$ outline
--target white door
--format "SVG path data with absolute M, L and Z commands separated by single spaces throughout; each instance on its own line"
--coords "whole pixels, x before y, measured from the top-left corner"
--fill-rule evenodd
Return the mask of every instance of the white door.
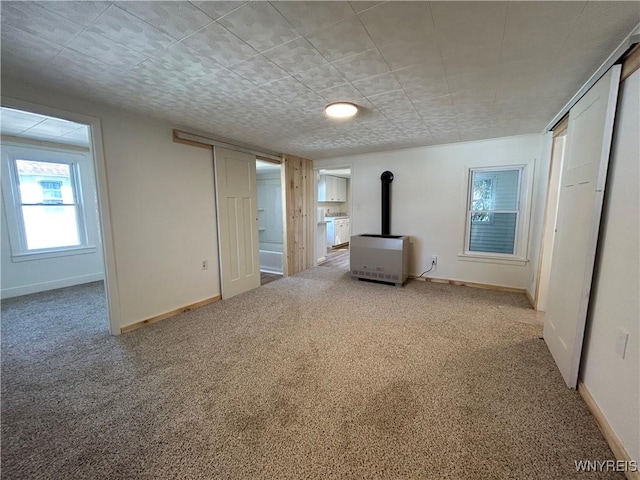
M 221 276 L 222 298 L 228 298 L 260 286 L 257 203 L 256 158 L 252 155 L 214 147 L 214 157 L 219 233 Z
M 563 166 L 550 280 L 544 329 L 544 338 L 565 381 L 569 387 L 576 389 L 590 292 L 608 163 L 620 75 L 620 66 L 616 65 L 596 83 L 570 111 L 565 160 Z

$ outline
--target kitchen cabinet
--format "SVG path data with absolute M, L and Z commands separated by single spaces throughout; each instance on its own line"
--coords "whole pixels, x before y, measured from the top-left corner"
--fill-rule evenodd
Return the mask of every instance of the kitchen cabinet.
M 321 175 L 319 180 L 318 189 L 318 201 L 323 202 L 347 202 L 347 179 L 328 175 Z
M 327 218 L 327 246 L 334 246 L 350 242 L 350 219 L 347 217 L 336 217 L 334 218 Z

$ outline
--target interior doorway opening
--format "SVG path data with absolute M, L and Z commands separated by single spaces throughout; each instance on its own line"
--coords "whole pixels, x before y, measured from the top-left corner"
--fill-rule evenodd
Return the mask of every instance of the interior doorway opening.
M 351 167 L 346 167 L 339 168 L 321 169 L 317 171 L 317 225 L 316 246 L 317 264 L 325 266 L 335 266 L 349 270 L 349 246 L 351 234 L 351 208 L 350 204 L 351 192 Z
M 2 294 L 3 306 L 15 313 L 12 328 L 42 329 L 41 333 L 50 336 L 56 332 L 73 330 L 100 331 L 109 330 L 116 333 L 110 324 L 105 277 L 106 268 L 102 239 L 103 229 L 98 201 L 96 159 L 91 124 L 33 112 L 20 108 L 3 106 L 0 110 L 2 155 L 2 196 L 5 207 L 2 211 Z M 65 310 L 65 321 L 56 327 L 57 317 L 45 322 L 50 309 L 60 304 Z M 30 312 L 39 312 L 40 318 L 30 318 Z
M 284 225 L 282 179 L 282 165 L 274 161 L 269 161 L 257 158 L 256 163 L 257 189 L 258 224 L 259 257 L 261 282 L 262 285 L 282 278 L 284 271 Z

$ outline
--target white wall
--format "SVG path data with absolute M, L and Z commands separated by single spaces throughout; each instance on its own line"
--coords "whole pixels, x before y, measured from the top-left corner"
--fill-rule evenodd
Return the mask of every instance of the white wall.
M 351 226 L 352 234 L 380 233 L 380 174 L 386 170 L 393 171 L 391 210 L 391 234 L 411 235 L 412 249 L 411 274 L 420 274 L 429 267 L 431 255 L 438 255 L 438 265 L 429 277 L 451 279 L 520 288 L 528 287 L 531 280 L 530 265 L 503 264 L 461 260 L 457 255 L 463 252 L 468 181 L 467 168 L 474 167 L 526 164 L 529 175 L 534 174 L 534 187 L 545 175 L 545 167 L 537 168 L 535 161 L 541 154 L 542 135 L 527 135 L 506 138 L 368 154 L 314 161 L 314 168 L 328 168 L 348 165 L 352 167 L 351 187 L 352 191 Z
M 89 153 L 76 150 L 68 150 L 79 160 L 80 176 L 82 180 L 85 220 L 88 244 L 96 247 L 93 252 L 80 254 L 60 256 L 53 258 L 32 258 L 22 261 L 14 261 L 9 235 L 9 226 L 6 212 L 7 202 L 1 210 L 1 254 L 0 261 L 2 285 L 1 296 L 5 298 L 70 286 L 104 279 L 104 268 L 97 216 L 97 208 L 93 168 L 93 161 Z M 3 151 L 10 145 L 37 151 L 47 151 L 47 149 L 33 145 L 13 143 L 2 143 Z M 64 148 L 55 148 L 57 152 L 64 151 Z M 3 155 L 2 161 L 6 162 Z
M 220 294 L 219 270 L 212 154 L 210 150 L 174 143 L 172 139 L 172 126 L 154 120 L 37 89 L 2 78 L 2 96 L 100 118 L 102 129 L 119 303 L 120 327 L 125 326 Z M 209 268 L 201 271 L 201 262 L 208 259 Z
M 591 303 L 581 368 L 581 378 L 606 418 L 632 459 L 640 462 L 640 283 L 639 276 L 640 254 L 640 135 L 640 71 L 637 71 L 622 84 L 607 183 L 598 251 L 598 258 L 591 297 Z M 624 328 L 629 334 L 628 344 L 625 359 L 621 358 L 615 351 L 618 328 Z

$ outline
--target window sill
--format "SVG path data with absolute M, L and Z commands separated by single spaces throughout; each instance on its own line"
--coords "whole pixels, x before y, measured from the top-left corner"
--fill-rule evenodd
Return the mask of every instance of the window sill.
M 462 253 L 458 254 L 458 261 L 464 261 L 486 263 L 510 265 L 523 266 L 527 264 L 528 260 L 525 258 L 513 256 L 508 256 L 484 254 Z
M 96 253 L 97 248 L 94 244 L 90 246 L 84 246 L 52 250 L 47 251 L 31 252 L 16 254 L 12 255 L 12 262 L 20 262 L 41 260 L 45 259 L 61 257 Z

